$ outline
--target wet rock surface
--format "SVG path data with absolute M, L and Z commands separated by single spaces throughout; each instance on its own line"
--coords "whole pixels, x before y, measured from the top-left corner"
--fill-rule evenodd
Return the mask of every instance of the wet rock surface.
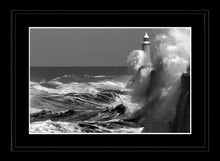
M 112 112 L 116 112 L 120 114 L 118 115 L 124 115 L 126 111 L 126 107 L 122 104 L 121 104 L 117 106 L 112 110 Z
M 173 123 L 173 131 L 176 132 L 190 132 L 190 75 L 188 73 L 184 73 L 181 78 L 181 95 L 178 104 L 176 108 L 176 116 Z

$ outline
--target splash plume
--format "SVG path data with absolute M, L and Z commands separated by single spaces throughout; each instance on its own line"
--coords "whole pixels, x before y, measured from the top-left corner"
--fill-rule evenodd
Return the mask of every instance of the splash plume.
M 153 131 L 168 132 L 170 129 L 170 123 L 174 119 L 176 112 L 176 107 L 181 93 L 180 88 L 181 85 L 180 80 L 181 75 L 186 71 L 189 66 L 190 58 L 190 30 L 186 29 L 180 29 L 176 28 L 174 29 L 170 29 L 163 33 L 156 35 L 153 39 L 153 43 L 155 50 L 148 59 L 151 58 L 150 62 L 152 62 L 152 67 L 150 67 L 146 64 L 146 56 L 134 56 L 133 51 L 130 55 L 128 62 L 132 62 L 131 55 L 133 56 L 134 62 L 142 62 L 133 67 L 137 72 L 133 79 L 133 86 L 134 90 L 133 95 L 133 101 L 142 101 L 144 105 L 134 113 L 131 117 L 131 119 L 135 119 L 145 127 L 143 132 L 155 132 Z M 138 59 L 140 61 L 137 61 L 134 59 Z M 156 124 L 159 126 L 154 126 Z
M 134 71 L 137 72 L 140 67 L 145 65 L 146 63 L 146 58 L 147 60 L 145 52 L 142 50 L 133 50 L 127 57 L 127 61 Z
M 132 78 L 128 84 L 128 88 L 129 86 L 132 87 L 134 89 L 132 95 L 133 95 L 133 99 L 140 101 L 140 99 L 142 99 L 149 85 L 149 77 L 150 73 L 152 70 L 152 64 L 150 58 L 150 56 L 146 54 L 143 50 L 133 50 L 128 56 L 127 62 L 130 64 L 131 69 L 133 69 L 135 76 Z

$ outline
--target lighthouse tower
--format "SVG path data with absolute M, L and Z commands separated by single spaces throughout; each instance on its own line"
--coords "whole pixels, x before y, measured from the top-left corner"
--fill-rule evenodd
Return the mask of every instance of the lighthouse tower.
M 151 63 L 150 51 L 150 47 L 151 41 L 150 43 L 149 37 L 147 33 L 148 32 L 146 32 L 143 39 L 142 45 L 142 49 L 146 54 L 147 61 L 147 65 L 149 65 L 150 67 Z
M 147 33 L 145 33 L 142 44 L 142 50 L 146 52 L 146 54 L 150 55 L 150 42 L 149 37 Z

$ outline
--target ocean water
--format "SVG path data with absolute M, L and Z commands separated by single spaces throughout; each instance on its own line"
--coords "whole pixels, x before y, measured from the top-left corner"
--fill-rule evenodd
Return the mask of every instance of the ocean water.
M 125 121 L 135 108 L 139 106 L 138 104 L 131 101 L 131 94 L 132 90 L 127 87 L 128 82 L 132 76 L 128 71 L 127 67 L 30 67 L 30 81 L 29 85 L 30 91 L 30 106 L 29 110 L 30 114 L 30 126 L 29 133 L 73 133 L 140 133 L 143 127 L 134 122 Z

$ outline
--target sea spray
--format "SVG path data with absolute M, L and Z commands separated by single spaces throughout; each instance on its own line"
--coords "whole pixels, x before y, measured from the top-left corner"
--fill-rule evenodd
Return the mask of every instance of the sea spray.
M 152 65 L 150 58 L 150 55 L 147 55 L 144 51 L 140 50 L 133 50 L 129 55 L 128 54 L 127 61 L 130 65 L 130 69 L 132 70 L 133 68 L 134 77 L 128 82 L 127 86 L 128 88 L 132 88 L 134 89 L 132 93 L 132 100 L 135 102 L 140 102 L 144 97 L 145 99 L 145 94 L 149 86 L 150 76 L 151 71 L 153 70 Z
M 174 28 L 155 36 L 153 45 L 157 49 L 155 53 L 150 53 L 154 56 L 150 56 L 152 64 L 152 68 L 149 68 L 148 64 L 144 64 L 146 57 L 142 54 L 145 51 L 138 51 L 139 54 L 133 52 L 129 55 L 128 60 L 129 64 L 133 67 L 136 72 L 135 76 L 129 84 L 133 84 L 133 101 L 140 101 L 141 108 L 136 110 L 130 118 L 131 120 L 135 120 L 142 124 L 143 124 L 144 128 L 143 132 L 170 132 L 170 127 L 174 118 L 175 118 L 176 108 L 180 95 L 180 86 L 181 88 L 180 78 L 182 73 L 186 72 L 187 67 L 189 67 L 190 55 L 190 30 L 186 29 L 180 29 Z M 149 59 L 149 56 L 146 58 Z

